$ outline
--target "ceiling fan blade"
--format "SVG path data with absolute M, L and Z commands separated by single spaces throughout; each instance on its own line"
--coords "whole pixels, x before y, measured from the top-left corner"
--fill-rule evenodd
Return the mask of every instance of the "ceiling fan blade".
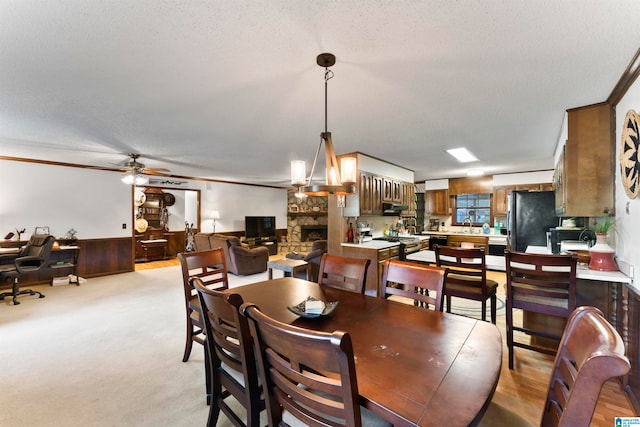
M 144 174 L 153 175 L 159 175 L 166 174 L 170 172 L 170 170 L 165 168 L 143 168 L 143 172 Z

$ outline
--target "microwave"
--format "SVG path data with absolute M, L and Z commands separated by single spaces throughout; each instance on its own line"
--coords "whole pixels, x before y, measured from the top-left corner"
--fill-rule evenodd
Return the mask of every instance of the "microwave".
M 591 230 L 583 228 L 562 228 L 558 227 L 549 229 L 549 240 L 551 252 L 555 254 L 561 253 L 561 242 L 566 241 L 582 241 L 587 243 L 590 248 L 595 242 L 595 233 Z

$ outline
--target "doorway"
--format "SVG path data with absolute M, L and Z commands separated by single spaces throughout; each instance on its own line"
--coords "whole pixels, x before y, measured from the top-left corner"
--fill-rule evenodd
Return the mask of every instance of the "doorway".
M 135 270 L 164 267 L 179 264 L 177 254 L 186 250 L 192 237 L 186 230 L 199 230 L 200 218 L 199 208 L 200 204 L 200 190 L 180 189 L 165 187 L 143 186 L 133 188 L 133 214 L 134 260 Z

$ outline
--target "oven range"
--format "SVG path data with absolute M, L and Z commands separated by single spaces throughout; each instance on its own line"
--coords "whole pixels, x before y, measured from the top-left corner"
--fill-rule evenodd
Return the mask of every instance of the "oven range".
M 417 252 L 421 250 L 421 240 L 413 237 L 391 236 L 386 237 L 377 237 L 372 240 L 379 240 L 391 242 L 399 242 L 399 255 L 398 259 L 402 261 L 406 261 L 406 256 L 412 253 Z

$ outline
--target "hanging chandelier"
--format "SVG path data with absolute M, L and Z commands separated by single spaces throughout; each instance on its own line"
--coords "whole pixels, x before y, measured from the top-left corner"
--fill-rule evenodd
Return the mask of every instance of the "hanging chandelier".
M 318 56 L 316 61 L 318 65 L 325 68 L 324 78 L 325 82 L 325 130 L 320 135 L 320 142 L 312 166 L 310 175 L 306 178 L 306 166 L 304 161 L 300 160 L 291 161 L 291 179 L 292 185 L 298 187 L 297 193 L 316 196 L 339 195 L 351 194 L 355 192 L 356 174 L 356 159 L 352 157 L 343 157 L 339 167 L 333 146 L 331 134 L 328 130 L 327 123 L 327 103 L 328 81 L 335 75 L 328 69 L 336 63 L 336 57 L 330 53 L 323 53 Z M 323 143 L 325 149 L 326 179 L 324 184 L 312 183 L 313 176 Z

